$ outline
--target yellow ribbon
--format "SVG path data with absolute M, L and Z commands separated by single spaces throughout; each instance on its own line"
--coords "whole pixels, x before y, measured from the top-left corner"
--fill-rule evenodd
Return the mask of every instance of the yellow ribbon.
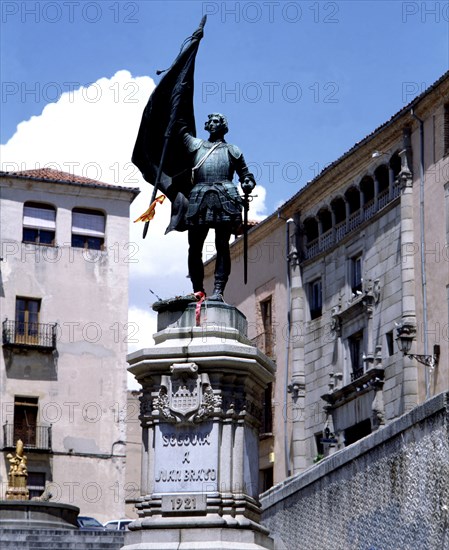
M 162 204 L 166 197 L 165 195 L 160 195 L 153 201 L 147 210 L 134 221 L 134 223 L 141 221 L 145 222 L 149 222 L 150 221 L 154 218 L 156 205 L 157 203 Z

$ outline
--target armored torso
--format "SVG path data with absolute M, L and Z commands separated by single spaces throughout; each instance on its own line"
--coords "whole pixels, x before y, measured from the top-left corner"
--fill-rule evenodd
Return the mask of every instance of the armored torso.
M 248 172 L 241 153 L 236 147 L 223 141 L 207 157 L 198 168 L 193 170 L 193 187 L 189 196 L 189 205 L 185 220 L 187 226 L 205 225 L 212 227 L 223 224 L 230 224 L 237 227 L 241 222 L 242 201 L 236 186 L 232 181 L 236 171 L 241 179 L 246 176 Z M 186 134 L 183 139 L 187 147 L 192 153 L 192 166 L 195 167 L 208 153 L 214 145 L 214 143 L 196 138 Z
M 232 164 L 228 150 L 228 144 L 222 143 L 209 155 L 201 166 L 195 171 L 194 180 L 195 184 L 200 183 L 211 184 L 220 182 L 221 183 L 227 182 L 232 183 L 232 181 L 235 170 Z M 194 152 L 194 167 L 208 153 L 214 144 L 205 140 L 200 147 Z

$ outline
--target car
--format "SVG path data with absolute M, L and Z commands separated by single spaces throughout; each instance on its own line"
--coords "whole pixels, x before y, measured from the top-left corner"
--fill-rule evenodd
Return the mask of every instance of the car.
M 104 525 L 104 529 L 109 530 L 123 530 L 127 529 L 127 527 L 133 520 L 126 518 L 124 519 L 116 520 L 112 520 L 105 523 Z
M 105 529 L 104 527 L 99 521 L 92 517 L 84 516 L 78 516 L 77 521 L 80 530 L 97 530 L 104 531 Z

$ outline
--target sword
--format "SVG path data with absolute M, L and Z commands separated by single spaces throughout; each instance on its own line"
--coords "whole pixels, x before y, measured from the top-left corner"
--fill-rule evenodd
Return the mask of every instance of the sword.
M 244 214 L 243 233 L 243 248 L 244 270 L 244 284 L 247 285 L 248 267 L 248 219 L 249 203 L 254 197 L 250 195 L 250 191 L 249 193 L 244 192 L 244 196 L 242 197 Z

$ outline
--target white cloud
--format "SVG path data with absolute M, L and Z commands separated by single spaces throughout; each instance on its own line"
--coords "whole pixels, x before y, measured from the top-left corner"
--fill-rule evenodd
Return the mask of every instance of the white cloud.
M 46 166 L 113 184 L 132 187 L 140 187 L 141 192 L 131 207 L 130 240 L 139 246 L 139 262 L 130 265 L 130 287 L 146 293 L 137 304 L 133 303 L 129 314 L 143 322 L 154 322 L 153 316 L 141 308 L 141 303 L 155 301 L 148 293 L 148 287 L 163 298 L 190 292 L 190 283 L 187 277 L 187 237 L 185 233 L 174 232 L 164 235 L 169 219 L 170 205 L 168 201 L 158 207 L 156 217 L 151 223 L 146 239 L 142 240 L 143 223 L 132 223 L 148 206 L 152 188 L 142 178 L 139 171 L 130 161 L 143 110 L 154 87 L 154 81 L 149 77 L 133 77 L 127 70 L 121 70 L 110 78 L 101 78 L 91 85 L 63 93 L 57 102 L 49 104 L 44 108 L 41 114 L 19 124 L 16 132 L 6 144 L 0 146 L 1 169 L 7 171 L 31 169 Z M 250 219 L 262 219 L 264 214 L 265 189 L 259 186 L 257 190 L 257 197 L 251 205 Z M 208 258 L 213 250 L 213 235 L 211 231 L 207 246 Z
M 153 336 L 157 330 L 157 314 L 148 307 L 148 309 L 143 309 L 136 306 L 131 306 L 129 309 L 128 321 L 130 326 L 129 337 L 128 353 L 132 353 L 137 350 L 144 348 L 152 347 L 154 344 Z
M 149 307 L 145 310 L 135 306 L 130 306 L 128 314 L 129 332 L 128 349 L 128 353 L 132 353 L 140 349 L 152 347 L 154 344 L 153 335 L 157 330 L 157 315 Z M 140 389 L 140 385 L 136 380 L 132 374 L 128 372 L 128 389 Z

